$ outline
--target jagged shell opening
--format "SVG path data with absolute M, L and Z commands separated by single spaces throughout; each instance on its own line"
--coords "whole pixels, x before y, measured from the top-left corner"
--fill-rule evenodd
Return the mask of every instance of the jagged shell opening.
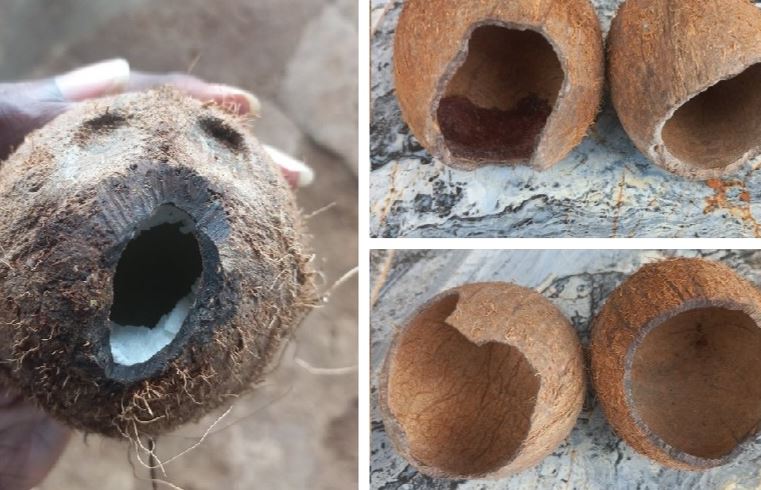
M 530 159 L 553 108 L 564 80 L 564 72 L 557 55 L 548 40 L 538 32 L 508 28 L 498 25 L 486 25 L 475 28 L 469 40 L 467 57 L 447 84 L 437 109 L 437 118 L 445 143 L 453 157 L 473 160 L 512 163 L 524 162 Z
M 140 225 L 136 234 L 127 245 L 119 259 L 113 281 L 113 301 L 110 314 L 111 326 L 110 345 L 114 363 L 129 366 L 148 361 L 177 336 L 196 299 L 202 270 L 202 260 L 192 218 L 182 210 L 172 205 L 163 205 L 147 220 Z
M 713 169 L 725 167 L 739 160 L 749 153 L 761 148 L 761 93 L 758 89 L 761 84 L 761 64 L 756 64 L 734 77 L 715 84 L 691 99 L 678 109 L 666 123 L 662 132 L 662 139 L 668 151 L 682 162 L 699 169 Z M 750 159 L 758 154 L 749 154 Z
M 756 375 L 761 368 L 761 328 L 744 312 L 715 307 L 705 307 L 685 311 L 663 322 L 648 333 L 634 352 L 631 376 L 631 393 L 636 413 L 649 430 L 667 444 L 681 452 L 698 458 L 717 459 L 727 456 L 741 443 L 756 432 L 761 420 L 761 376 Z
M 456 476 L 477 476 L 496 471 L 512 459 L 527 436 L 540 384 L 538 375 L 521 352 L 512 346 L 496 343 L 476 345 L 444 321 L 457 305 L 460 296 L 453 293 L 430 305 L 416 316 L 403 332 L 389 369 L 388 388 L 388 407 L 404 433 L 411 455 L 424 464 Z

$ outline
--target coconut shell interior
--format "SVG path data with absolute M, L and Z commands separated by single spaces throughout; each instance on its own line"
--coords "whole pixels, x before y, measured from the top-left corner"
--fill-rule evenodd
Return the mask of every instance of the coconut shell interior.
M 492 342 L 477 346 L 445 321 L 457 306 L 459 294 L 451 294 L 431 304 L 416 316 L 401 335 L 395 355 L 389 369 L 388 390 L 388 406 L 404 434 L 409 451 L 414 459 L 451 475 L 484 475 L 502 467 L 514 457 L 526 439 L 540 386 L 540 378 L 522 353 L 513 346 Z
M 682 105 L 666 123 L 662 132 L 663 141 L 668 149 L 675 157 L 691 166 L 706 169 L 722 168 L 741 160 L 751 151 L 750 157 L 757 156 L 761 147 L 761 90 L 761 63 L 750 67 L 735 77 L 724 80 L 708 88 Z
M 761 422 L 761 376 L 756 375 L 761 369 L 761 329 L 746 313 L 717 307 L 703 307 L 683 312 L 655 326 L 643 339 L 633 352 L 629 390 L 635 413 L 653 434 L 670 446 L 684 453 L 704 459 L 719 459 L 730 454 L 737 446 L 755 432 Z
M 552 46 L 543 35 L 535 31 L 512 28 L 501 25 L 481 25 L 472 31 L 463 61 L 455 61 L 454 72 L 446 83 L 436 111 L 438 123 L 446 145 L 454 157 L 479 161 L 498 161 L 508 163 L 524 162 L 531 158 L 557 98 L 564 79 L 564 71 Z

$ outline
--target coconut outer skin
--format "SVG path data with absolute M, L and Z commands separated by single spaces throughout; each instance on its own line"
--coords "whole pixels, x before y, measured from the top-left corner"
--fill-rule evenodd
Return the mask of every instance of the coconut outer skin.
M 720 459 L 700 458 L 683 452 L 664 443 L 634 416 L 625 384 L 627 360 L 649 329 L 682 312 L 698 307 L 713 306 L 742 311 L 752 318 L 761 327 L 761 293 L 750 283 L 722 264 L 700 259 L 680 258 L 646 265 L 628 279 L 611 294 L 593 324 L 590 348 L 592 378 L 597 397 L 606 416 L 616 433 L 637 451 L 659 463 L 679 470 L 704 470 L 727 463 L 746 445 L 741 443 L 730 455 Z
M 537 464 L 559 446 L 572 430 L 583 405 L 585 386 L 582 350 L 576 332 L 565 317 L 553 304 L 533 290 L 508 283 L 493 282 L 468 284 L 445 291 L 418 308 L 398 331 L 386 356 L 379 380 L 379 406 L 382 413 L 386 432 L 400 455 L 419 471 L 435 478 L 468 479 L 498 479 L 520 472 Z M 415 318 L 420 318 L 430 306 L 453 294 L 459 295 L 457 306 L 444 321 L 478 346 L 493 342 L 513 346 L 523 354 L 540 380 L 535 407 L 530 419 L 530 428 L 518 450 L 495 471 L 473 474 L 454 474 L 430 465 L 416 457 L 408 442 L 405 430 L 397 418 L 391 398 L 394 387 L 389 385 L 395 366 L 395 360 L 406 331 Z M 424 382 L 419 388 L 426 389 Z
M 538 170 L 545 170 L 564 158 L 584 138 L 600 107 L 604 81 L 604 60 L 601 29 L 594 8 L 588 0 L 516 0 L 507 2 L 503 0 L 483 0 L 462 2 L 458 0 L 406 0 L 398 23 L 394 46 L 395 86 L 403 117 L 418 140 L 430 153 L 447 165 L 464 170 L 475 170 L 486 163 L 452 155 L 444 140 L 436 118 L 436 110 L 446 84 L 466 58 L 469 40 L 475 28 L 485 25 L 498 25 L 512 29 L 531 30 L 543 35 L 552 46 L 561 64 L 565 77 L 557 99 L 530 159 L 524 163 Z M 487 162 L 497 164 L 505 162 Z
M 738 75 L 761 60 L 761 14 L 753 3 L 743 0 L 706 1 L 696 0 L 627 0 L 620 8 L 612 23 L 608 39 L 608 74 L 613 104 L 624 128 L 639 150 L 653 162 L 669 171 L 691 179 L 710 179 L 735 171 L 753 156 L 761 153 L 761 143 L 741 158 L 721 168 L 697 168 L 679 159 L 668 150 L 661 133 L 666 122 L 676 110 L 693 97 L 719 82 Z
M 0 377 L 58 419 L 76 429 L 113 436 L 159 435 L 229 402 L 262 378 L 274 357 L 315 300 L 312 270 L 302 244 L 304 238 L 299 213 L 287 183 L 241 118 L 167 88 L 100 99 L 79 104 L 30 136 L 0 169 L 0 242 L 3 258 L 0 274 Z M 200 293 L 177 338 L 149 361 L 129 370 L 114 364 L 108 345 L 108 318 L 113 298 L 112 279 L 121 253 L 135 233 L 135 226 L 166 202 L 174 204 L 192 216 L 203 261 Z

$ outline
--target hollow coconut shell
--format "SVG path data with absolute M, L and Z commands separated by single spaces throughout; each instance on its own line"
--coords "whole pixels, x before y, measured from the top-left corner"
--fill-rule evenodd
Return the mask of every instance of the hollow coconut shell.
M 417 139 L 434 156 L 452 167 L 473 170 L 484 164 L 527 164 L 539 170 L 547 169 L 565 157 L 583 138 L 594 120 L 601 102 L 604 78 L 604 61 L 601 32 L 597 15 L 588 0 L 518 0 L 512 1 L 494 0 L 464 1 L 456 0 L 406 0 L 397 27 L 394 48 L 395 86 L 403 116 Z
M 312 273 L 304 247 L 300 215 L 287 184 L 242 119 L 166 88 L 145 93 L 123 95 L 81 103 L 31 135 L 0 169 L 0 243 L 3 257 L 0 269 L 0 377 L 64 423 L 83 431 L 129 437 L 161 434 L 229 402 L 263 376 L 287 338 L 316 300 Z M 142 224 L 162 205 L 174 205 L 192 218 L 203 267 L 197 297 L 174 340 L 148 361 L 131 366 L 117 365 L 109 348 L 114 272 L 121 254 Z
M 761 420 L 761 382 L 755 374 L 761 366 L 758 356 L 761 346 L 761 293 L 751 284 L 722 264 L 704 260 L 682 258 L 645 265 L 612 293 L 594 322 L 591 343 L 591 369 L 597 397 L 608 420 L 618 435 L 637 451 L 666 466 L 684 470 L 702 470 L 727 463 L 740 453 L 755 437 Z
M 582 406 L 585 390 L 581 348 L 575 331 L 561 312 L 542 296 L 532 290 L 506 283 L 478 283 L 464 285 L 442 293 L 417 309 L 397 333 L 387 354 L 380 378 L 379 401 L 387 434 L 400 454 L 419 471 L 436 478 L 500 478 L 533 466 L 554 450 L 571 432 Z
M 738 167 L 761 154 L 761 95 L 758 88 L 761 81 L 761 13 L 753 3 L 746 0 L 705 1 L 701 0 L 628 0 L 620 8 L 612 24 L 608 39 L 609 73 L 613 103 L 624 128 L 640 151 L 659 166 L 679 175 L 695 179 L 713 178 L 735 171 Z

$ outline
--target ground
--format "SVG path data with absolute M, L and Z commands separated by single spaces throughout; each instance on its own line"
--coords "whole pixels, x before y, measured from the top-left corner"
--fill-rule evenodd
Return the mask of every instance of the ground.
M 761 459 L 761 442 L 756 441 L 732 463 L 704 472 L 691 472 L 672 470 L 653 462 L 636 452 L 615 435 L 604 416 L 589 384 L 584 407 L 570 436 L 551 454 L 535 467 L 498 482 L 434 480 L 419 473 L 397 454 L 386 434 L 377 403 L 378 376 L 393 334 L 418 306 L 442 291 L 467 282 L 505 281 L 536 289 L 561 310 L 574 326 L 585 349 L 588 345 L 591 322 L 603 305 L 607 296 L 631 274 L 647 263 L 674 256 L 698 256 L 722 262 L 756 285 L 761 284 L 761 253 L 757 251 L 697 251 L 675 252 L 626 250 L 588 251 L 495 251 L 376 251 L 371 256 L 372 315 L 371 322 L 371 488 L 386 490 L 434 489 L 438 490 L 563 489 L 603 490 L 608 489 L 742 489 L 759 488 L 761 480 L 757 465 Z
M 346 110 L 336 111 L 337 102 L 356 108 L 355 92 L 344 89 L 344 99 L 325 101 L 326 111 L 321 113 L 319 95 L 327 93 L 332 85 L 346 87 L 357 80 L 350 49 L 342 49 L 341 59 L 331 59 L 331 70 L 320 86 L 308 69 L 299 70 L 305 47 L 332 25 L 340 25 L 347 45 L 355 46 L 356 4 L 348 1 L 298 0 L 165 0 L 157 3 L 146 0 L 64 0 L 50 3 L 42 0 L 0 0 L 0 79 L 7 80 L 49 75 L 87 63 L 115 56 L 127 57 L 134 68 L 158 71 L 186 71 L 214 81 L 238 85 L 255 92 L 263 101 L 263 115 L 255 130 L 260 139 L 306 160 L 318 174 L 314 185 L 298 192 L 298 202 L 307 214 L 333 204 L 307 221 L 326 289 L 356 265 L 357 240 L 356 179 L 351 148 L 334 146 L 336 134 L 344 135 L 343 140 L 356 141 L 356 119 L 346 119 Z M 159 476 L 186 490 L 267 488 L 272 489 L 356 489 L 357 427 L 357 310 L 356 277 L 338 287 L 324 306 L 310 315 L 267 382 L 234 404 L 233 411 L 217 424 L 200 446 L 167 466 L 167 476 Z M 138 490 L 151 488 L 145 469 L 131 456 L 126 443 L 78 433 L 41 490 L 103 489 Z M 158 441 L 159 454 L 166 459 L 193 445 L 222 412 Z M 301 83 L 308 103 L 300 113 L 291 99 Z M 331 131 L 313 132 L 319 121 Z M 302 32 L 309 32 L 310 39 L 302 39 Z

